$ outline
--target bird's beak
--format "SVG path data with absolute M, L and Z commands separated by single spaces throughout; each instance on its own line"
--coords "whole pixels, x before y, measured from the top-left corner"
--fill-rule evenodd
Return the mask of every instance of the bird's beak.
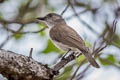
M 45 17 L 38 17 L 37 20 L 41 20 L 41 21 L 45 20 Z
M 41 23 L 46 25 L 45 17 L 40 17 L 36 18 L 37 21 Z M 49 27 L 47 26 L 46 26 L 47 28 Z

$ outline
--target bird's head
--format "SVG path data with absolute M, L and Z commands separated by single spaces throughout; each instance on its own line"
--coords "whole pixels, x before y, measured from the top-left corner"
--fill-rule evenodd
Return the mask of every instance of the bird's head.
M 48 27 L 52 27 L 57 24 L 63 21 L 64 21 L 64 20 L 61 15 L 59 15 L 55 13 L 51 13 L 47 14 L 47 15 L 43 17 L 39 17 L 36 19 L 43 23 L 47 25 Z

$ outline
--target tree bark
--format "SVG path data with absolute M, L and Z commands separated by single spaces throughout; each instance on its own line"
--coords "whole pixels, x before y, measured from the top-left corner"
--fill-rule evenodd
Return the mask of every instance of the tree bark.
M 46 65 L 41 64 L 41 63 L 34 60 L 33 59 L 23 55 L 15 53 L 10 51 L 5 51 L 7 50 L 0 49 L 0 73 L 9 80 L 50 80 L 52 79 L 54 74 L 53 73 L 52 69 L 51 69 Z

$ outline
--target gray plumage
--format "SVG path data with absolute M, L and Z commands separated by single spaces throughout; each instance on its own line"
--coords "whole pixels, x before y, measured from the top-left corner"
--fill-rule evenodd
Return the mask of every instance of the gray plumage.
M 72 51 L 79 50 L 83 53 L 86 58 L 90 63 L 92 65 L 97 68 L 99 68 L 99 66 L 96 62 L 95 60 L 91 55 L 89 51 L 88 47 L 86 47 L 84 41 L 82 39 L 75 30 L 68 26 L 64 20 L 60 15 L 53 13 L 51 13 L 44 17 L 45 19 L 45 23 L 50 29 L 49 34 L 51 39 L 55 45 L 61 49 L 65 50 L 66 51 L 69 49 L 74 50 Z M 38 19 L 40 19 L 39 17 Z

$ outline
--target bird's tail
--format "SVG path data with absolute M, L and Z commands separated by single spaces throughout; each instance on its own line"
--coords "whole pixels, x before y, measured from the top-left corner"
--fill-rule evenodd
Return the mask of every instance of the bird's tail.
M 91 65 L 97 68 L 99 68 L 99 66 L 95 60 L 89 53 L 83 52 L 83 53 L 86 58 L 90 63 Z

